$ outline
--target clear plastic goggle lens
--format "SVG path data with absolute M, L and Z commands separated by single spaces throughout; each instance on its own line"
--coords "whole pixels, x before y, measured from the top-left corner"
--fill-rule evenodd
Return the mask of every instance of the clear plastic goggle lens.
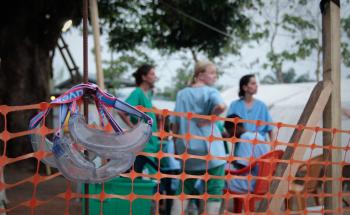
M 89 128 L 84 119 L 82 115 L 78 114 L 72 114 L 69 120 L 69 129 L 73 139 L 90 151 L 94 152 L 100 156 L 105 158 L 116 159 L 128 152 L 136 153 L 142 151 L 146 144 L 149 140 L 152 134 L 152 130 L 151 125 L 141 122 L 129 131 L 124 132 L 120 134 L 112 133 L 108 133 L 100 130 Z
M 78 182 L 87 183 L 99 183 L 111 179 L 128 170 L 133 164 L 136 156 L 132 153 L 124 153 L 124 156 L 120 157 L 117 159 L 108 161 L 107 163 L 100 167 L 96 168 L 94 163 L 86 159 L 84 155 L 78 150 L 74 147 L 73 142 L 69 137 L 65 136 L 65 137 L 55 139 L 53 150 L 54 155 L 57 166 L 60 171 L 67 179 Z
M 34 151 L 39 151 L 52 152 L 53 142 L 39 134 L 31 134 L 30 136 L 32 147 Z M 43 163 L 52 167 L 57 168 L 54 157 L 52 156 L 47 156 L 41 160 Z M 38 128 L 40 125 L 37 126 L 37 127 Z

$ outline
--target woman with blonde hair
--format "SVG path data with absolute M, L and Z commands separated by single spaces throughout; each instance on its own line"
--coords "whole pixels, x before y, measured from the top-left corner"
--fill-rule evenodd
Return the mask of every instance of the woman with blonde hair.
M 226 106 L 218 90 L 213 87 L 217 79 L 217 75 L 216 66 L 212 63 L 208 61 L 199 61 L 196 65 L 191 85 L 181 90 L 177 94 L 175 108 L 175 112 L 191 112 L 202 115 L 218 115 L 224 112 Z M 192 139 L 188 141 L 181 139 L 174 139 L 176 153 L 179 154 L 186 152 L 191 155 L 205 156 L 209 155 L 219 157 L 226 157 L 224 143 L 221 141 L 216 141 L 210 142 L 207 140 Z M 197 136 L 208 137 L 212 135 L 216 137 L 221 137 L 221 133 L 215 123 L 201 119 L 189 119 L 177 117 L 173 117 L 171 120 L 173 124 L 173 132 L 183 135 L 189 133 Z M 191 158 L 183 162 L 183 167 L 186 174 L 195 175 L 203 175 L 207 172 L 209 175 L 224 176 L 224 169 L 226 161 L 217 159 L 207 160 L 203 159 Z M 202 195 L 204 191 L 210 195 L 222 195 L 222 191 L 225 183 L 223 179 L 210 179 L 205 182 L 205 186 L 200 189 L 197 185 L 203 183 L 198 183 L 197 179 L 186 179 L 182 184 L 184 186 L 179 186 L 178 193 L 182 191 L 188 195 Z M 217 198 L 209 198 L 206 207 L 207 214 L 220 214 L 221 199 Z M 188 203 L 187 199 L 181 205 L 181 200 L 175 200 L 173 204 L 172 214 L 179 214 L 187 209 Z

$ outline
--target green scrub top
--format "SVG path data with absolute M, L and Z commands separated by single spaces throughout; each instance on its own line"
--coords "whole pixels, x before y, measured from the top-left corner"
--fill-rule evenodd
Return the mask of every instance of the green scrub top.
M 127 103 L 133 106 L 138 106 L 138 105 L 142 106 L 146 108 L 152 108 L 152 93 L 150 90 L 146 95 L 144 92 L 141 88 L 137 87 L 129 96 L 126 100 Z M 153 153 L 155 153 L 159 151 L 160 147 L 159 141 L 157 137 L 153 136 L 152 136 L 144 149 L 144 152 Z M 152 130 L 153 132 L 157 132 L 157 124 L 156 117 L 155 113 L 149 112 L 146 114 L 151 117 L 153 120 Z M 130 119 L 133 124 L 136 124 L 139 120 L 135 117 L 131 117 Z

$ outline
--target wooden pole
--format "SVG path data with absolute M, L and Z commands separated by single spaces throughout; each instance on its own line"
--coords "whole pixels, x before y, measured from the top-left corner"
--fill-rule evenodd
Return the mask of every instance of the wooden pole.
M 323 79 L 326 80 L 332 81 L 333 85 L 331 96 L 326 106 L 323 116 L 323 128 L 341 128 L 341 111 L 340 90 L 341 86 L 340 77 L 340 62 L 341 58 L 340 51 L 340 0 L 322 0 L 320 4 L 322 15 L 322 27 L 323 59 Z M 325 199 L 325 209 L 333 210 L 332 214 L 340 214 L 340 210 L 342 206 L 342 199 L 337 195 L 341 195 L 341 182 L 338 180 L 341 178 L 342 170 L 339 162 L 341 162 L 341 150 L 334 150 L 336 149 L 328 150 L 324 150 L 324 157 L 332 162 L 336 162 L 338 164 L 325 166 L 326 172 L 327 182 L 325 182 L 324 190 L 326 194 L 332 194 L 332 196 Z M 340 134 L 333 135 L 332 133 L 324 132 L 323 135 L 323 146 L 341 146 L 341 141 Z
M 83 81 L 84 83 L 88 83 L 88 0 L 83 0 Z M 85 203 L 85 207 L 84 207 L 86 215 L 89 215 L 89 199 L 86 197 L 89 193 L 89 184 L 84 184 L 85 198 L 84 197 Z M 88 99 L 85 95 L 84 98 L 84 115 L 86 122 L 87 124 L 88 122 L 88 107 L 89 103 Z M 84 153 L 88 155 L 88 152 L 87 151 Z
M 288 191 L 289 185 L 292 181 L 289 181 L 289 176 L 294 177 L 300 164 L 301 163 L 281 163 L 276 166 L 275 176 L 283 178 L 280 180 L 272 180 L 270 187 L 270 193 L 272 197 L 271 202 L 262 201 L 259 206 L 258 211 L 261 212 L 265 212 L 268 208 L 275 213 L 281 212 L 281 206 L 285 199 L 281 196 L 285 196 Z M 319 82 L 314 88 L 299 120 L 297 125 L 301 125 L 315 127 L 322 118 L 322 113 L 326 105 L 332 90 L 332 84 L 329 80 L 324 82 Z M 295 129 L 289 142 L 289 143 L 296 144 L 295 146 L 288 146 L 285 151 L 281 159 L 282 160 L 303 160 L 304 155 L 307 151 L 305 147 L 298 147 L 298 144 L 310 144 L 314 131 L 302 129 L 301 130 Z M 276 197 L 273 197 L 275 193 Z
M 98 84 L 100 88 L 104 89 L 105 88 L 104 83 L 104 78 L 101 60 L 101 56 L 100 37 L 100 29 L 99 20 L 98 7 L 97 0 L 91 0 L 89 1 L 90 5 L 90 11 L 92 23 L 93 32 L 94 40 L 95 61 L 96 63 L 96 74 L 97 84 Z

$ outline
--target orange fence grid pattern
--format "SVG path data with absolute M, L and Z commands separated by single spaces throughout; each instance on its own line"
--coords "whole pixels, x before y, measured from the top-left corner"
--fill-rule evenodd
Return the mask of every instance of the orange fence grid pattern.
M 159 170 L 154 174 L 145 174 L 136 172 L 132 169 L 129 173 L 122 174 L 122 176 L 130 178 L 133 182 L 137 177 L 146 177 L 154 179 L 159 182 L 165 178 L 181 179 L 182 187 L 182 192 L 178 195 L 168 195 L 159 192 L 160 186 L 158 182 L 157 192 L 153 195 L 139 195 L 134 193 L 132 188 L 132 192 L 128 195 L 118 195 L 106 193 L 102 184 L 102 191 L 98 194 L 84 194 L 71 190 L 72 182 L 67 181 L 67 185 L 65 191 L 49 198 L 44 200 L 40 200 L 36 197 L 38 190 L 38 185 L 44 182 L 60 177 L 60 173 L 55 173 L 47 176 L 39 174 L 39 167 L 44 164 L 38 161 L 53 154 L 41 151 L 25 154 L 15 158 L 10 158 L 6 156 L 7 144 L 9 140 L 20 137 L 32 134 L 37 131 L 29 130 L 13 133 L 8 131 L 7 126 L 7 115 L 12 112 L 34 110 L 43 110 L 49 107 L 49 103 L 42 103 L 38 104 L 21 106 L 8 106 L 4 105 L 0 106 L 0 116 L 2 115 L 4 128 L 0 133 L 0 139 L 3 143 L 3 153 L 0 158 L 0 165 L 2 172 L 5 166 L 21 161 L 32 158 L 38 159 L 35 174 L 30 177 L 26 178 L 15 183 L 9 184 L 4 181 L 0 183 L 0 191 L 10 189 L 24 184 L 29 182 L 33 184 L 33 192 L 31 198 L 22 202 L 13 203 L 13 207 L 4 209 L 0 212 L 10 212 L 20 207 L 28 207 L 33 215 L 36 208 L 42 205 L 50 204 L 53 201 L 60 199 L 65 201 L 65 208 L 62 208 L 62 214 L 69 214 L 70 203 L 72 199 L 91 198 L 101 201 L 101 209 L 106 199 L 113 198 L 125 199 L 131 202 L 137 198 L 150 199 L 155 201 L 155 210 L 158 215 L 160 200 L 171 199 L 200 199 L 204 201 L 204 207 L 206 207 L 206 201 L 210 198 L 221 198 L 225 203 L 224 214 L 233 213 L 228 211 L 228 202 L 237 197 L 253 198 L 262 196 L 251 193 L 242 195 L 232 194 L 223 190 L 223 195 L 213 195 L 206 192 L 201 195 L 188 195 L 183 192 L 183 184 L 186 179 L 194 178 L 203 180 L 206 182 L 210 179 L 221 179 L 227 181 L 235 178 L 246 179 L 250 181 L 253 179 L 263 179 L 269 182 L 283 178 L 270 175 L 262 177 L 249 175 L 247 176 L 237 176 L 229 174 L 222 176 L 218 176 L 210 175 L 207 170 L 204 175 L 192 175 L 186 174 L 184 170 L 179 174 L 166 174 Z M 233 145 L 241 140 L 238 138 L 224 138 L 211 135 L 207 137 L 193 135 L 189 132 L 183 135 L 175 134 L 164 130 L 165 118 L 169 116 L 174 116 L 183 117 L 189 120 L 196 118 L 210 120 L 212 124 L 218 121 L 226 121 L 230 120 L 235 123 L 241 122 L 254 123 L 258 126 L 263 125 L 273 125 L 276 131 L 276 139 L 264 142 L 255 140 L 250 141 L 244 140 L 253 144 L 264 143 L 271 145 L 273 150 L 287 146 L 294 147 L 302 147 L 311 150 L 310 158 L 305 161 L 299 160 L 278 160 L 274 159 L 269 161 L 273 163 L 297 164 L 299 165 L 306 164 L 307 170 L 310 165 L 310 160 L 314 150 L 319 149 L 331 152 L 331 150 L 341 150 L 344 155 L 341 162 L 318 161 L 311 163 L 322 165 L 325 169 L 332 165 L 337 165 L 343 168 L 350 165 L 345 158 L 348 154 L 350 139 L 350 130 L 331 129 L 327 129 L 319 127 L 311 127 L 300 125 L 293 125 L 281 123 L 271 123 L 260 121 L 253 121 L 238 119 L 231 119 L 215 116 L 205 116 L 192 113 L 178 113 L 167 110 L 153 109 L 147 109 L 139 106 L 140 111 L 150 112 L 154 112 L 157 116 L 161 116 L 160 130 L 152 135 L 159 137 L 161 144 L 167 138 L 171 136 L 185 140 L 196 139 L 206 140 L 210 143 L 216 140 L 226 141 Z M 319 211 L 314 211 L 321 214 L 332 212 L 339 214 L 350 213 L 350 207 L 347 203 L 345 198 L 350 198 L 350 191 L 344 192 L 342 187 L 342 193 L 337 194 L 326 193 L 323 191 L 326 183 L 336 179 L 341 183 L 341 187 L 346 183 L 350 183 L 350 178 L 343 177 L 339 178 L 329 178 L 324 175 L 320 177 L 312 177 L 308 176 L 300 177 L 295 177 L 290 175 L 287 179 L 289 184 L 296 180 L 302 180 L 305 184 L 309 181 L 316 180 L 323 182 L 320 186 L 321 192 L 315 193 L 310 193 L 306 192 L 301 195 L 306 199 L 315 197 L 320 199 L 329 198 L 336 194 L 339 197 L 340 208 L 332 210 L 323 208 Z M 213 159 L 218 160 L 224 160 L 228 163 L 238 159 L 245 159 L 235 157 L 231 154 L 226 157 L 216 157 L 212 155 L 201 156 L 189 154 L 186 150 L 182 155 L 177 155 L 163 152 L 162 148 L 158 153 L 148 153 L 142 152 L 138 154 L 157 158 L 159 168 L 162 158 L 171 157 L 180 159 L 184 164 L 186 160 L 193 158 L 205 160 L 208 168 L 208 161 Z M 279 133 L 282 128 L 291 129 L 297 129 L 298 131 L 307 130 L 315 133 L 313 142 L 311 144 L 301 143 L 292 143 L 280 141 L 278 137 Z M 345 146 L 337 147 L 332 145 L 324 146 L 315 143 L 316 136 L 324 132 L 329 132 L 333 135 L 346 135 L 348 140 Z M 285 214 L 307 213 L 306 209 L 301 211 L 295 210 L 290 210 L 287 200 L 283 210 Z M 44 123 L 39 130 L 40 134 L 45 136 L 54 132 L 54 129 L 46 127 Z M 275 198 L 289 198 L 293 196 L 289 192 L 286 196 L 268 193 L 263 197 L 268 199 Z M 261 214 L 274 214 L 269 210 Z M 257 213 L 249 210 L 244 213 Z M 251 162 L 252 158 L 247 160 Z

